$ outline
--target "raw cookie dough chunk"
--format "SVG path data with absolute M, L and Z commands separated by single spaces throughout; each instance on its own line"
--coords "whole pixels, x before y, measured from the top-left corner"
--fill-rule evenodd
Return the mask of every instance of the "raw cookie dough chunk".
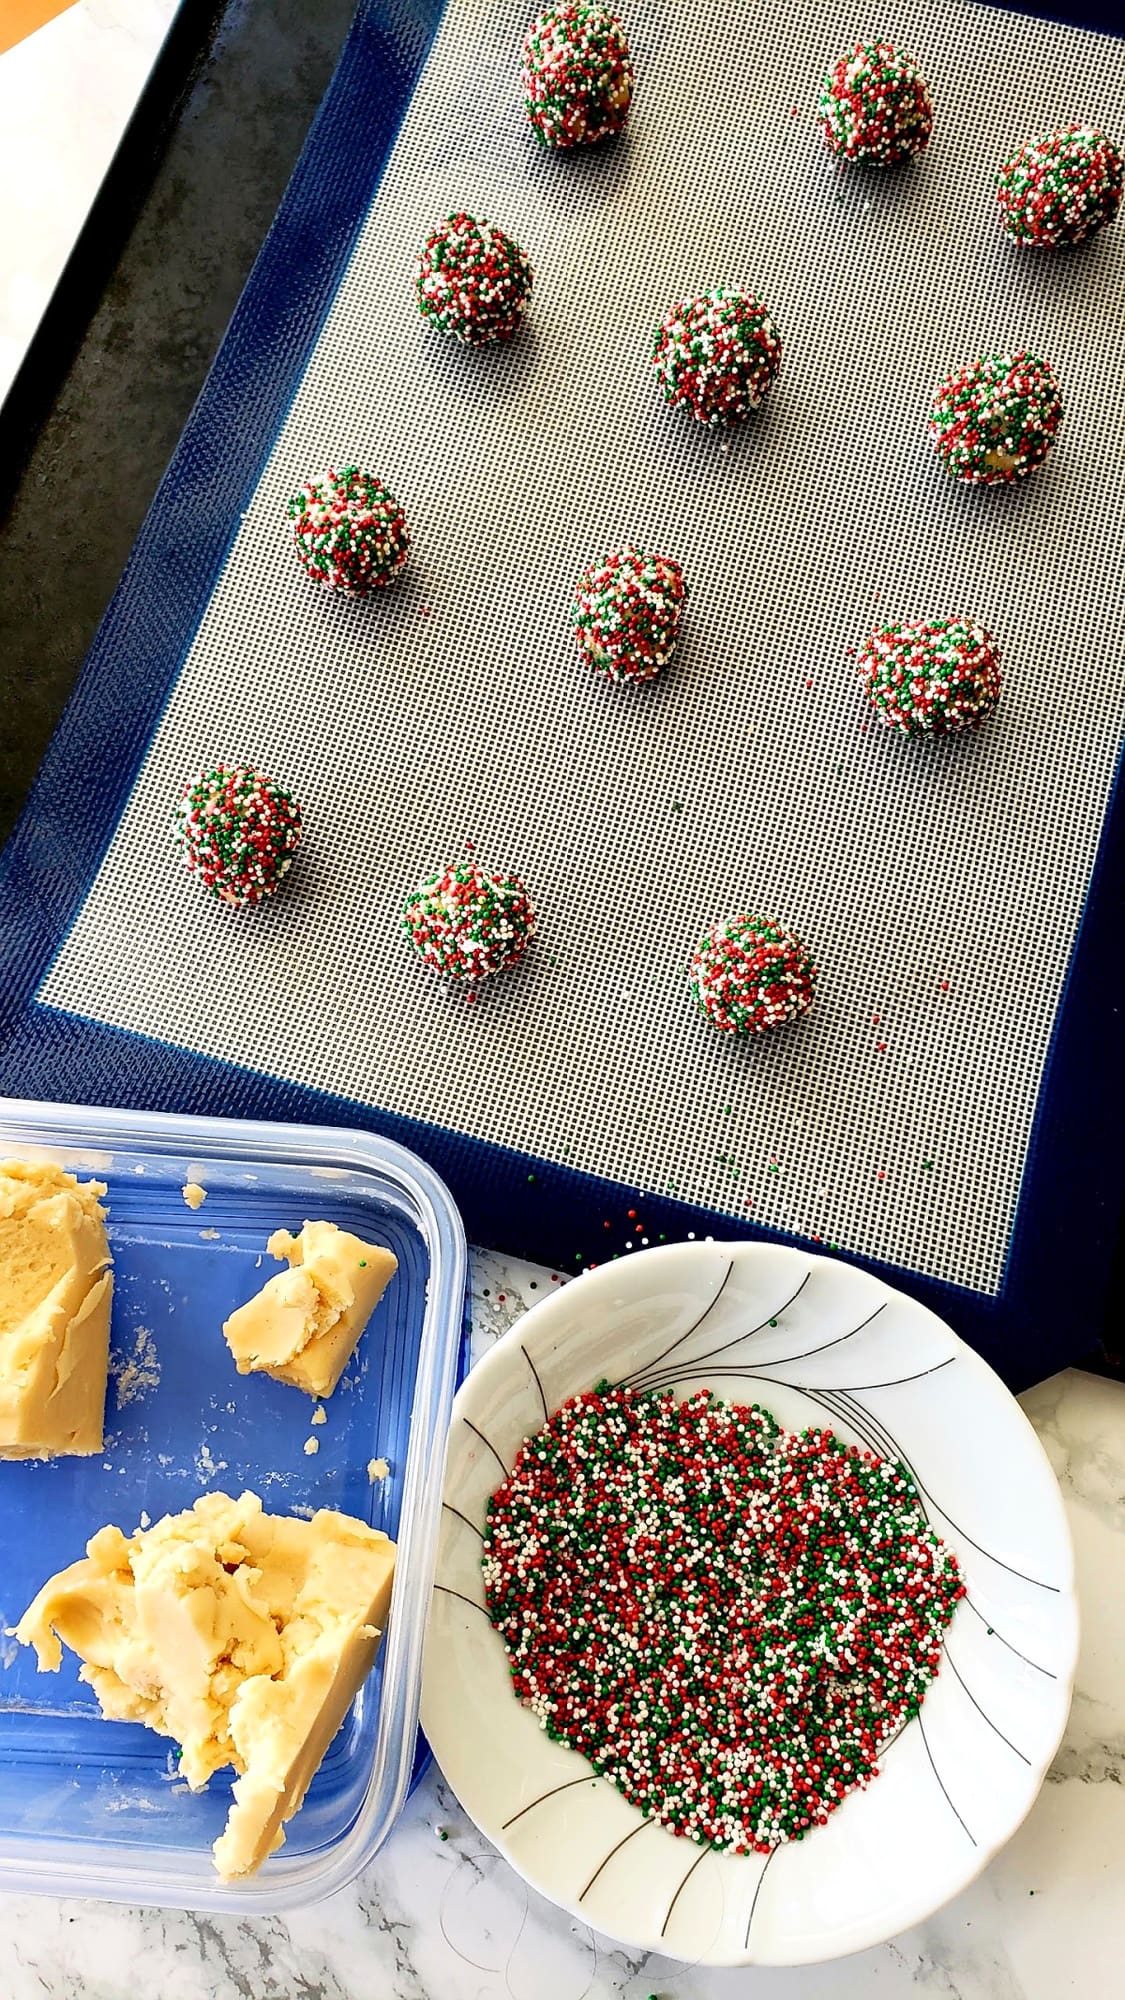
M 741 419 L 759 406 L 778 373 L 781 360 L 781 337 L 763 300 L 744 288 L 721 285 L 694 298 L 677 302 L 664 315 L 655 337 L 652 361 L 663 397 L 671 405 L 687 408 L 698 421 L 720 425 Z
M 315 583 L 360 597 L 391 583 L 407 563 L 410 541 L 405 515 L 399 503 L 380 480 L 353 464 L 338 472 L 333 467 L 309 479 L 288 504 L 297 558 Z
M 809 952 L 794 933 L 776 921 L 746 914 L 713 925 L 697 947 L 689 969 L 689 985 L 700 1011 L 721 1031 L 739 1036 L 757 1034 L 794 1019 L 813 1004 L 817 969 Z
M 995 709 L 1001 690 L 1000 651 L 992 636 L 976 622 L 964 618 L 937 622 L 915 621 L 889 625 L 872 632 L 860 648 L 857 662 L 863 687 L 877 712 L 888 726 L 908 734 L 939 733 L 978 726 Z
M 202 771 L 185 789 L 176 812 L 176 839 L 186 865 L 211 896 L 230 907 L 252 907 L 275 893 L 289 871 L 301 837 L 301 807 L 286 789 L 249 765 L 230 767 L 220 764 Z
M 65 1643 L 84 1660 L 79 1676 L 93 1688 L 105 1717 L 144 1724 L 182 1746 L 181 1774 L 195 1791 L 227 1765 L 238 1773 L 227 1823 L 212 1852 L 224 1879 L 251 1873 L 284 1841 L 283 1824 L 299 1809 L 315 1771 L 375 1659 L 390 1600 L 396 1548 L 383 1534 L 346 1515 L 322 1509 L 309 1520 L 266 1515 L 253 1492 L 235 1499 L 218 1491 L 128 1537 L 116 1526 L 102 1527 L 87 1544 L 87 1555 L 46 1582 L 15 1630 L 18 1640 L 35 1648 L 41 1670 L 57 1671 Z
M 533 269 L 517 243 L 488 221 L 460 212 L 448 215 L 430 234 L 415 264 L 415 293 L 420 314 L 439 332 L 452 334 L 465 344 L 478 345 L 510 339 L 519 326 L 533 286 Z
M 1046 459 L 1062 420 L 1063 408 L 1059 385 L 1049 364 L 1024 350 L 1014 353 L 989 353 L 950 375 L 937 388 L 930 411 L 929 436 L 946 470 L 960 482 L 979 484 L 1011 483 L 1039 466 Z
M 393 1253 L 324 1221 L 306 1221 L 298 1237 L 283 1229 L 271 1234 L 266 1248 L 276 1260 L 287 1260 L 289 1269 L 270 1278 L 259 1292 L 224 1321 L 223 1332 L 240 1373 L 264 1372 L 317 1398 L 329 1397 L 398 1265 Z
M 913 57 L 885 41 L 858 44 L 837 59 L 825 79 L 817 106 L 822 132 L 829 150 L 840 159 L 884 165 L 902 162 L 921 152 L 929 140 L 933 125 L 933 109 L 928 88 Z
M 1122 197 L 1125 167 L 1120 150 L 1104 133 L 1090 126 L 1067 126 L 1020 148 L 999 170 L 996 180 L 996 197 L 1004 229 L 1017 243 L 1049 248 L 1076 243 L 1115 220 Z
M 408 896 L 404 909 L 402 928 L 425 965 L 451 980 L 475 983 L 498 971 L 514 966 L 524 957 L 535 930 L 535 914 L 523 884 L 516 877 L 486 869 L 473 860 L 461 860 L 432 875 Z
M 681 567 L 674 559 L 644 552 L 630 546 L 613 552 L 586 570 L 580 578 L 572 617 L 577 644 L 586 661 L 613 682 L 646 681 L 656 677 L 675 649 L 680 615 L 688 591 Z
M 633 72 L 627 38 L 619 19 L 605 7 L 571 0 L 566 4 L 546 10 L 532 22 L 525 36 L 521 77 L 525 111 L 535 137 L 542 144 L 564 148 L 595 143 L 622 130 L 627 119 L 633 88 Z
M 112 1286 L 111 1260 L 99 1198 L 107 1191 L 100 1181 L 81 1182 L 60 1167 L 8 1161 L 0 1165 L 0 1459 L 92 1454 L 102 1449 Z

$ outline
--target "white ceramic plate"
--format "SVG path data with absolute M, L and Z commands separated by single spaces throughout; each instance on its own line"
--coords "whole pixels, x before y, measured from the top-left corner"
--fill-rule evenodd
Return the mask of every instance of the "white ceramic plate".
M 650 1250 L 595 1271 L 534 1307 L 473 1370 L 454 1402 L 422 1707 L 423 1724 L 442 1770 L 467 1812 L 527 1881 L 558 1904 L 623 1943 L 713 1965 L 808 1963 L 867 1948 L 922 1920 L 968 1884 L 1025 1818 L 1060 1740 L 1068 1712 L 1079 1633 L 1071 1545 L 1056 1481 L 1024 1414 L 993 1372 L 928 1310 L 859 1269 L 794 1249 L 760 1244 L 688 1243 Z M 805 1840 L 745 1858 L 697 1847 L 645 1819 L 575 1753 L 549 1740 L 513 1695 L 503 1647 L 484 1610 L 480 1558 L 486 1504 L 523 1443 L 566 1398 L 605 1377 L 762 1403 L 787 1427 L 828 1423 L 843 1438 L 905 1461 L 914 1473 L 934 1528 L 959 1556 L 968 1590 L 947 1631 L 944 1664 L 920 1715 L 887 1747 L 880 1776 Z

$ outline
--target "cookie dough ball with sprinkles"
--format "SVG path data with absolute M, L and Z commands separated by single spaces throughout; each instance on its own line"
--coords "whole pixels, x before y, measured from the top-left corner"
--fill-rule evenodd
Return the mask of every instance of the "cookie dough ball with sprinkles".
M 842 161 L 892 165 L 911 159 L 927 145 L 935 119 L 929 90 L 914 57 L 884 41 L 859 43 L 835 61 L 822 86 L 817 108 L 822 132 L 830 152 Z
M 688 409 L 697 421 L 721 426 L 736 421 L 758 408 L 777 375 L 781 361 L 781 336 L 766 306 L 756 294 L 744 288 L 722 285 L 690 299 L 679 301 L 666 312 L 657 330 L 651 359 L 662 395 L 669 405 Z
M 996 179 L 996 197 L 1003 228 L 1017 243 L 1047 248 L 1076 243 L 1115 220 L 1125 184 L 1125 167 L 1120 150 L 1106 134 L 1090 126 L 1066 126 L 1020 148 L 1000 169 Z
M 1064 415 L 1061 394 L 1050 364 L 1023 349 L 1016 353 L 989 352 L 946 378 L 936 390 L 930 411 L 929 435 L 942 464 L 956 480 L 973 484 L 1005 484 L 1026 476 L 1046 459 Z
M 689 984 L 699 1010 L 721 1031 L 738 1036 L 758 1034 L 797 1018 L 813 1004 L 817 969 L 808 950 L 792 931 L 776 921 L 749 913 L 714 924 L 697 947 L 689 967 Z
M 983 626 L 963 618 L 937 622 L 916 621 L 887 625 L 869 635 L 860 649 L 857 662 L 863 687 L 877 713 L 888 726 L 910 735 L 935 734 L 977 726 L 994 711 L 1001 691 L 1000 656 L 996 642 Z
M 535 137 L 541 144 L 562 148 L 593 144 L 620 131 L 627 120 L 633 89 L 633 71 L 627 37 L 619 20 L 608 8 L 581 0 L 570 0 L 568 4 L 547 9 L 531 23 L 524 40 L 521 78 L 525 111 Z
M 472 859 L 462 859 L 427 878 L 407 898 L 403 913 L 403 930 L 425 965 L 450 980 L 474 985 L 492 973 L 515 966 L 523 959 L 535 931 L 536 919 L 527 891 L 517 877 L 488 870 Z
M 448 215 L 429 235 L 415 264 L 415 290 L 419 311 L 432 327 L 472 346 L 510 339 L 520 324 L 533 285 L 533 269 L 517 243 L 487 220 L 459 212 Z
M 599 672 L 614 682 L 648 681 L 657 676 L 675 649 L 680 615 L 688 592 L 681 566 L 673 559 L 629 546 L 611 553 L 590 567 L 580 577 L 572 617 L 579 652 Z
M 408 558 L 410 538 L 403 510 L 382 481 L 352 463 L 339 471 L 332 468 L 307 480 L 289 504 L 293 540 L 299 561 L 312 579 L 326 587 L 359 597 L 386 586 L 401 572 Z
M 177 841 L 188 869 L 212 896 L 230 907 L 250 907 L 273 895 L 288 872 L 302 835 L 300 806 L 287 790 L 249 765 L 229 767 L 221 764 L 202 771 L 185 789 L 176 813 Z

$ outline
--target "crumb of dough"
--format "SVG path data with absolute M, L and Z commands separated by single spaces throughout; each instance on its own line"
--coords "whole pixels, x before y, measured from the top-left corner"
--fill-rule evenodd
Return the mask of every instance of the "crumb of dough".
M 326 1410 L 323 1405 L 318 1405 L 314 1410 L 311 1417 L 311 1423 L 314 1425 L 322 1425 L 326 1423 L 327 1419 L 327 1415 Z
M 314 1456 L 319 1452 L 320 1446 L 320 1442 L 318 1438 L 311 1436 L 306 1439 L 303 1449 L 306 1456 Z
M 369 1482 L 373 1484 L 384 1480 L 389 1476 L 390 1470 L 389 1462 L 384 1458 L 379 1457 L 368 1461 L 367 1470 Z
M 181 1190 L 184 1202 L 194 1212 L 200 1208 L 207 1198 L 207 1190 L 201 1185 L 193 1181 L 188 1181 Z

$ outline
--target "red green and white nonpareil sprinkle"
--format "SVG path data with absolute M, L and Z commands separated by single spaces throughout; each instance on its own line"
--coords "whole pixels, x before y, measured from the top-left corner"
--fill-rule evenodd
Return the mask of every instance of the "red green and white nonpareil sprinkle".
M 1004 229 L 1017 243 L 1047 248 L 1076 243 L 1115 220 L 1125 184 L 1125 167 L 1120 150 L 1106 134 L 1091 126 L 1066 126 L 1019 148 L 1001 167 L 996 178 L 996 198 Z
M 818 972 L 811 955 L 796 934 L 777 921 L 754 914 L 743 914 L 714 924 L 697 946 L 689 967 L 689 985 L 699 1010 L 721 1031 L 739 1036 L 761 1033 L 792 1020 L 812 1006 Z
M 645 682 L 657 676 L 674 651 L 681 612 L 688 592 L 681 566 L 674 559 L 644 552 L 631 545 L 612 552 L 586 570 L 579 580 L 572 617 L 577 647 L 591 665 L 613 682 Z
M 531 265 L 517 243 L 486 219 L 478 220 L 463 211 L 448 215 L 429 235 L 415 264 L 415 293 L 419 311 L 432 327 L 472 346 L 510 339 L 519 326 L 534 283 Z
M 571 1746 L 647 1816 L 679 1834 L 739 1853 L 765 1852 L 822 1824 L 847 1795 L 877 1776 L 879 1753 L 918 1709 L 941 1664 L 942 1635 L 965 1588 L 955 1558 L 930 1530 L 918 1493 L 903 1467 L 844 1444 L 829 1431 L 787 1432 L 759 1406 L 739 1407 L 701 1392 L 687 1399 L 602 1385 L 569 1401 L 525 1444 L 489 1506 L 482 1564 L 488 1614 L 504 1642 L 516 1695 L 551 1738 Z
M 688 409 L 696 420 L 717 426 L 740 420 L 759 406 L 779 371 L 782 350 L 780 334 L 764 302 L 754 293 L 742 287 L 720 285 L 707 292 L 674 304 L 665 314 L 657 330 L 651 359 L 665 402 Z
M 862 684 L 874 708 L 888 726 L 908 734 L 937 733 L 977 726 L 995 709 L 1001 690 L 1000 655 L 995 639 L 977 622 L 963 618 L 944 621 L 911 621 L 885 626 L 870 634 L 859 650 L 857 662 Z
M 544 145 L 565 148 L 595 143 L 620 131 L 626 123 L 633 90 L 633 71 L 627 37 L 619 20 L 608 8 L 581 0 L 571 0 L 566 4 L 547 9 L 534 20 L 525 34 L 521 77 L 525 112 L 536 139 Z
M 176 839 L 188 868 L 212 896 L 232 907 L 251 907 L 274 893 L 290 868 L 301 837 L 301 812 L 288 790 L 248 765 L 230 767 L 220 764 L 203 771 L 185 789 L 176 812 Z
M 309 479 L 290 500 L 288 509 L 297 556 L 310 578 L 326 587 L 359 596 L 387 585 L 400 573 L 408 558 L 410 539 L 403 509 L 381 480 L 351 463 L 338 472 L 333 467 Z
M 1061 393 L 1050 364 L 1023 349 L 1015 353 L 992 352 L 955 371 L 938 386 L 931 406 L 929 425 L 930 440 L 947 471 L 959 481 L 975 484 L 1009 483 L 1026 475 L 1045 461 L 1064 416 Z
M 931 135 L 934 115 L 928 87 L 913 57 L 886 41 L 859 43 L 836 60 L 824 81 L 817 105 L 821 128 L 828 149 L 841 161 L 884 165 L 900 163 L 924 149 Z
M 462 859 L 433 874 L 409 895 L 403 908 L 403 931 L 426 966 L 453 981 L 474 984 L 489 975 L 518 963 L 524 957 L 535 931 L 535 913 L 523 884 L 514 876 L 488 870 L 472 859 Z

